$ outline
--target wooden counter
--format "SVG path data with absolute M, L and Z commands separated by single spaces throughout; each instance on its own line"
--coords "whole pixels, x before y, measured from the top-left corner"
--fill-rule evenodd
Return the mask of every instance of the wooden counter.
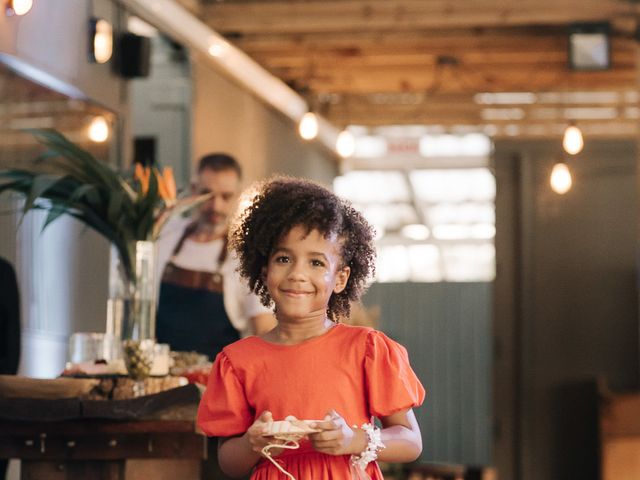
M 84 400 L 77 398 L 56 399 L 0 398 L 0 458 L 16 458 L 21 460 L 21 480 L 136 480 L 140 479 L 169 480 L 200 480 L 202 460 L 207 458 L 207 438 L 196 431 L 195 414 L 200 394 L 196 386 L 188 386 L 129 400 Z
M 206 437 L 195 432 L 194 421 L 153 420 L 126 422 L 77 419 L 79 420 L 56 422 L 0 421 L 0 458 L 20 458 L 22 479 L 49 479 L 53 480 L 90 479 L 113 480 L 146 478 L 161 479 L 200 479 L 200 461 L 206 458 Z

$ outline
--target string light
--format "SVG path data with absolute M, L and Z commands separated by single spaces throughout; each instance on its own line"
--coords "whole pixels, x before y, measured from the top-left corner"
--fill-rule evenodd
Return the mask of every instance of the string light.
M 563 142 L 563 147 L 566 152 L 572 155 L 575 155 L 581 152 L 584 146 L 584 142 L 582 133 L 580 129 L 572 122 L 566 129 L 564 133 Z
M 571 189 L 572 185 L 572 178 L 571 173 L 567 165 L 564 161 L 560 161 L 553 166 L 550 180 L 550 184 L 553 191 L 561 195 L 567 193 Z
M 109 137 L 110 131 L 109 125 L 105 117 L 101 116 L 95 116 L 92 120 L 89 126 L 88 131 L 88 136 L 91 141 L 98 143 L 102 143 L 106 141 Z
M 305 113 L 301 120 L 299 124 L 299 133 L 302 138 L 306 140 L 311 140 L 315 138 L 318 134 L 319 127 L 317 117 L 313 112 L 309 111 L 310 112 Z
M 336 143 L 336 149 L 338 153 L 341 157 L 346 158 L 351 157 L 355 152 L 356 146 L 354 137 L 352 133 L 346 129 L 339 133 Z

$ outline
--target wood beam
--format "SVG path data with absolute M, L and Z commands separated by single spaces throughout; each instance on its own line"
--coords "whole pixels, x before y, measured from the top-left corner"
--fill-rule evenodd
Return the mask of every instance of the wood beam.
M 382 48 L 439 50 L 449 48 L 466 48 L 471 47 L 479 49 L 501 50 L 506 48 L 525 49 L 533 42 L 534 47 L 546 45 L 560 45 L 567 46 L 567 26 L 537 26 L 530 27 L 479 28 L 459 29 L 421 30 L 410 31 L 404 30 L 377 32 L 341 32 L 329 34 L 313 33 L 289 34 L 285 33 L 227 34 L 228 39 L 244 50 L 257 52 L 302 51 L 329 49 L 359 49 L 366 50 Z M 633 42 L 633 36 L 628 33 L 617 33 L 612 36 L 618 41 L 626 41 L 628 45 Z
M 563 113 L 570 104 L 504 105 L 479 105 L 473 98 L 479 92 L 634 91 L 637 61 L 634 34 L 640 13 L 640 3 L 622 0 L 292 0 L 228 0 L 202 5 L 201 13 L 210 26 L 278 77 L 293 86 L 308 90 L 311 103 L 320 96 L 333 99 L 331 105 L 324 105 L 326 117 L 338 126 L 354 123 L 369 125 L 403 124 L 488 125 L 500 135 L 512 135 L 516 130 L 525 135 L 555 135 L 567 121 Z M 606 71 L 578 72 L 568 70 L 567 24 L 588 21 L 609 21 L 612 25 L 612 68 Z M 585 119 L 584 124 L 610 137 L 617 127 L 624 137 L 638 118 L 637 104 L 614 102 L 609 104 L 582 105 L 595 111 L 614 112 L 611 119 Z
M 294 82 L 301 81 L 316 92 L 335 93 L 367 94 L 385 92 L 469 93 L 511 91 L 531 91 L 536 92 L 559 88 L 585 90 L 617 89 L 632 88 L 635 84 L 635 70 L 631 68 L 619 69 L 601 72 L 570 72 L 563 66 L 545 64 L 537 65 L 533 64 L 526 68 L 521 65 L 484 65 L 476 68 L 460 67 L 451 67 L 435 68 L 429 65 L 420 68 L 399 66 L 393 69 L 381 67 L 328 68 L 321 70 L 317 68 L 310 77 L 307 69 L 290 69 L 274 70 L 275 74 L 286 81 Z
M 380 38 L 369 35 L 349 39 L 345 37 L 325 45 L 316 36 L 312 42 L 297 42 L 290 36 L 276 38 L 272 36 L 263 41 L 243 38 L 238 40 L 239 47 L 277 76 L 288 82 L 321 92 L 360 93 L 438 90 L 458 93 L 479 91 L 524 90 L 538 91 L 563 86 L 567 88 L 619 88 L 629 86 L 635 74 L 636 46 L 632 39 L 619 36 L 612 38 L 612 70 L 598 72 L 571 72 L 567 65 L 567 39 L 565 30 L 547 29 L 543 32 L 533 29 L 508 29 L 508 32 L 481 32 L 470 30 L 452 32 L 436 35 L 431 32 L 416 39 L 385 35 Z
M 239 2 L 230 1 L 205 5 L 202 9 L 203 18 L 218 32 L 261 33 L 347 32 L 422 29 L 442 29 L 468 27 L 474 28 L 482 27 L 536 25 L 563 25 L 574 22 L 597 21 L 623 21 L 637 12 L 637 6 L 622 0 L 397 0 L 339 0 L 279 1 L 262 2 L 256 0 Z
M 564 31 L 542 36 L 515 31 L 504 35 L 488 35 L 468 31 L 466 35 L 448 36 L 424 36 L 412 39 L 401 39 L 385 36 L 377 39 L 367 38 L 334 39 L 327 42 L 317 39 L 302 42 L 291 39 L 275 39 L 271 36 L 260 39 L 239 38 L 232 41 L 236 46 L 255 58 L 274 59 L 312 59 L 330 56 L 340 60 L 392 55 L 397 57 L 419 55 L 473 56 L 490 54 L 501 55 L 542 55 L 550 52 L 562 54 L 567 58 L 567 37 Z M 635 51 L 635 43 L 631 38 L 613 37 L 611 41 L 614 54 L 624 54 L 631 57 Z

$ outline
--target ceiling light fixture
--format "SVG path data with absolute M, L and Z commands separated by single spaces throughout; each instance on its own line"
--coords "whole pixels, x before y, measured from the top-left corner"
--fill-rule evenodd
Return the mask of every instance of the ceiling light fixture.
M 319 127 L 317 118 L 316 114 L 311 111 L 307 111 L 303 116 L 299 123 L 299 127 L 298 128 L 300 136 L 305 140 L 313 140 L 318 134 Z
M 355 152 L 356 148 L 356 144 L 354 136 L 348 129 L 343 129 L 339 134 L 336 141 L 336 149 L 338 153 L 341 157 L 346 158 L 353 156 Z
M 106 141 L 109 137 L 110 133 L 110 128 L 108 122 L 104 116 L 97 116 L 92 119 L 88 128 L 88 136 L 90 140 L 96 143 L 102 143 Z
M 224 42 L 217 39 L 212 39 L 207 51 L 209 55 L 218 58 L 223 57 L 227 49 L 227 45 Z
M 553 191 L 557 193 L 562 195 L 566 193 L 571 189 L 572 185 L 572 178 L 571 173 L 566 163 L 562 159 L 554 165 L 550 178 L 550 184 Z
M 582 151 L 584 146 L 584 141 L 582 133 L 580 129 L 576 126 L 575 122 L 570 122 L 565 130 L 563 138 L 563 147 L 566 152 L 572 155 L 576 155 Z
M 96 63 L 103 64 L 111 59 L 113 52 L 113 30 L 111 24 L 105 20 L 96 18 L 92 18 L 89 22 L 89 60 Z
M 33 5 L 33 0 L 7 0 L 5 6 L 5 12 L 7 16 L 20 16 L 24 15 L 30 11 Z

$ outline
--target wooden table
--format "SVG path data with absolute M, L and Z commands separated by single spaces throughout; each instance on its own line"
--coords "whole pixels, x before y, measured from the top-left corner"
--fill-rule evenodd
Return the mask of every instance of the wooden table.
M 194 411 L 197 406 L 193 392 L 175 389 L 177 392 L 166 392 L 129 401 L 86 402 L 78 401 L 80 415 L 75 414 L 76 406 L 73 400 L 19 399 L 0 399 L 0 458 L 16 458 L 21 460 L 21 480 L 136 480 L 140 479 L 167 480 L 200 480 L 202 460 L 207 458 L 207 437 L 196 431 Z M 145 412 L 141 418 L 131 419 L 137 412 Z

